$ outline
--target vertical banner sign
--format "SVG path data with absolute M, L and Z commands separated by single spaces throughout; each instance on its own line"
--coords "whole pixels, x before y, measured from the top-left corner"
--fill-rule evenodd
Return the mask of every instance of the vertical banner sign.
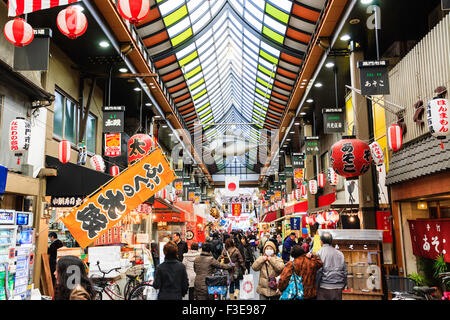
M 118 133 L 124 131 L 124 116 L 125 106 L 105 106 L 101 109 L 103 109 L 103 131 L 106 133 Z
M 341 133 L 345 131 L 344 122 L 344 115 L 342 107 L 337 109 L 322 109 L 324 125 L 324 130 L 325 134 Z
M 233 203 L 232 206 L 232 215 L 235 216 L 240 216 L 241 214 L 241 203 Z
M 83 249 L 112 227 L 139 205 L 144 202 L 177 178 L 166 159 L 158 148 L 124 171 L 92 195 L 88 197 L 82 205 L 74 208 L 72 212 L 67 216 L 61 219 L 62 221 Z
M 360 70 L 360 76 L 361 94 L 366 96 L 377 95 L 390 95 L 389 83 L 388 70 L 389 61 L 385 60 L 381 61 L 358 61 L 358 67 Z
M 392 231 L 391 224 L 390 220 L 391 212 L 387 211 L 377 211 L 376 213 L 377 225 L 377 229 L 379 230 L 383 230 L 383 243 L 392 243 L 393 241 Z
M 305 137 L 306 147 L 305 146 L 306 154 L 307 155 L 319 155 L 320 151 L 319 144 L 319 137 L 317 136 L 313 137 Z
M 293 217 L 295 218 L 290 218 L 290 229 L 293 230 L 300 230 L 301 218 L 299 217 Z
M 450 221 L 441 219 L 424 219 L 422 220 L 408 220 L 410 230 L 411 240 L 414 255 L 431 259 L 435 259 L 438 255 L 443 254 L 445 262 L 450 263 Z
M 106 133 L 105 136 L 105 150 L 104 152 L 105 156 L 112 157 L 116 157 L 121 155 L 121 133 Z

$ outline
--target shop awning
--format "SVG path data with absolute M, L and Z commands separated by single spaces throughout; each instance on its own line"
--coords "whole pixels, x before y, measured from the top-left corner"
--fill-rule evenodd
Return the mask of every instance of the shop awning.
M 299 213 L 306 212 L 308 209 L 308 203 L 307 201 L 303 201 L 287 207 L 284 210 L 284 216 L 288 216 L 293 214 L 295 213 Z
M 46 168 L 53 168 L 57 169 L 57 176 L 48 176 L 46 179 L 46 195 L 49 196 L 61 197 L 76 196 L 88 196 L 99 188 L 113 178 L 111 175 L 78 165 L 71 163 L 62 164 L 58 159 L 50 156 L 46 156 Z
M 327 206 L 330 205 L 336 201 L 336 196 L 335 192 L 332 192 L 332 193 L 322 196 L 319 197 L 318 201 L 319 207 Z
M 184 212 L 178 209 L 169 202 L 159 198 L 155 198 L 155 201 L 153 205 L 153 211 L 154 217 L 153 222 L 185 222 L 185 216 Z
M 274 212 L 270 212 L 264 217 L 263 222 L 270 222 L 274 221 L 277 217 L 277 213 L 275 210 Z

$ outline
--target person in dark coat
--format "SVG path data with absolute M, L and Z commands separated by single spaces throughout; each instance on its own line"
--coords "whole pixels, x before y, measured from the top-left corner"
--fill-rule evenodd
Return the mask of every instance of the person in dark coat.
M 54 231 L 49 233 L 49 238 L 51 242 L 51 243 L 48 249 L 49 261 L 49 263 L 53 285 L 54 287 L 56 279 L 54 273 L 56 269 L 57 251 L 59 248 L 63 247 L 63 245 L 62 241 L 58 239 L 57 235 Z
M 241 242 L 244 248 L 244 259 L 247 271 L 248 269 L 249 271 L 251 266 L 255 260 L 253 249 L 247 238 L 247 237 L 244 236 L 241 238 Z
M 236 247 L 234 242 L 232 238 L 228 238 L 225 243 L 225 248 L 222 254 L 222 258 L 224 259 L 225 263 L 230 263 L 233 268 L 230 273 L 230 288 L 229 286 L 230 298 L 232 300 L 237 300 L 239 296 L 239 281 L 243 279 L 243 275 L 245 272 L 246 268 L 244 260 L 240 252 Z M 234 281 L 234 273 L 237 273 L 239 276 Z M 239 269 L 241 269 L 242 273 L 240 276 L 239 273 Z
M 285 240 L 283 244 L 283 248 L 282 255 L 283 260 L 286 264 L 290 259 L 290 252 L 292 247 L 297 244 L 295 240 L 296 236 L 296 235 L 293 231 Z
M 155 275 L 153 285 L 154 289 L 159 289 L 158 300 L 181 300 L 188 293 L 189 285 L 188 277 L 185 265 L 181 262 L 177 260 L 177 255 L 178 249 L 176 244 L 172 241 L 170 241 L 164 246 L 163 250 L 165 257 L 165 261 L 156 267 Z
M 213 239 L 210 244 L 211 244 L 212 248 L 211 247 L 211 252 L 214 258 L 214 259 L 218 259 L 223 250 L 223 244 L 219 237 L 220 236 L 216 233 L 214 234 L 213 235 Z
M 177 258 L 179 261 L 183 261 L 184 254 L 188 252 L 188 247 L 186 242 L 181 240 L 181 236 L 179 232 L 175 232 L 172 237 L 174 239 L 172 239 L 176 244 L 178 249 Z
M 213 256 L 211 252 L 212 250 L 212 243 L 205 243 L 202 247 L 200 256 L 196 257 L 194 261 L 194 270 L 195 274 L 194 289 L 194 294 L 195 300 L 208 300 L 208 291 L 205 280 L 207 276 L 212 276 L 215 269 L 222 269 L 229 270 L 232 268 L 230 265 L 219 263 Z

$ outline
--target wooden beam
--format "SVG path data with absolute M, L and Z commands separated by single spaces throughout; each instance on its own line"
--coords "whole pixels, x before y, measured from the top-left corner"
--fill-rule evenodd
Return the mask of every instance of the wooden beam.
M 155 73 L 124 73 L 116 76 L 118 78 L 144 78 L 151 77 L 155 77 L 158 75 Z

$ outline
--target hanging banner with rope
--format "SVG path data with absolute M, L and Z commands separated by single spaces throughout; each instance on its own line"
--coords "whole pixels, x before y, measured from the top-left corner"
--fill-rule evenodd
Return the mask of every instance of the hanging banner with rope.
M 65 217 L 61 220 L 69 230 L 80 246 L 84 248 L 94 241 L 109 229 L 119 222 L 124 217 L 142 203 L 176 179 L 176 175 L 163 155 L 160 149 L 156 148 L 146 156 L 113 179 L 87 198 L 80 206 L 76 207 Z
M 8 0 L 8 17 L 14 17 L 18 16 L 32 12 L 51 8 L 59 6 L 72 4 L 80 1 L 78 0 Z

